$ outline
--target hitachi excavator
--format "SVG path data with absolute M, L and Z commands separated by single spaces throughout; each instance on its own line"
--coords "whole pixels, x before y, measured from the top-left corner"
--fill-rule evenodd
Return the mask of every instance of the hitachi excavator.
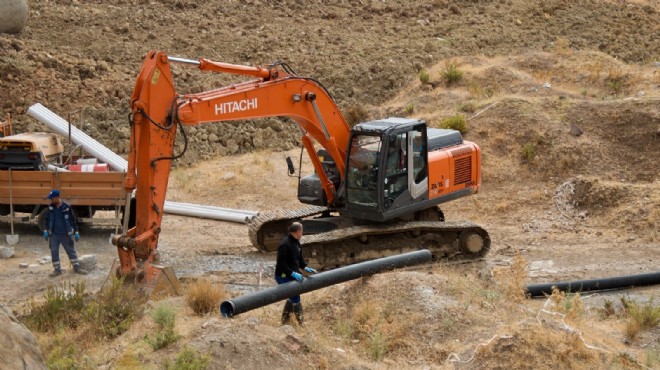
M 118 276 L 132 274 L 138 283 L 153 287 L 162 274 L 162 267 L 154 263 L 172 161 L 183 155 L 174 153 L 176 130 L 181 132 L 184 148 L 187 141 L 183 127 L 212 122 L 276 117 L 287 117 L 298 125 L 302 133 L 301 141 L 314 167 L 314 174 L 299 179 L 298 199 L 307 206 L 296 210 L 261 212 L 249 226 L 249 237 L 255 247 L 263 251 L 275 251 L 291 221 L 300 221 L 304 224 L 303 253 L 309 264 L 320 269 L 327 269 L 424 248 L 431 250 L 435 259 L 474 259 L 484 256 L 490 248 L 490 237 L 484 229 L 467 221 L 446 222 L 438 204 L 477 193 L 481 187 L 480 150 L 476 144 L 462 139 L 459 131 L 429 128 L 423 120 L 404 118 L 389 118 L 360 123 L 351 128 L 324 86 L 313 78 L 299 76 L 285 63 L 254 67 L 215 62 L 207 59 L 192 60 L 169 56 L 162 52 L 150 51 L 145 58 L 131 98 L 131 135 L 125 189 L 129 193 L 135 190 L 135 226 L 114 238 L 119 254 Z M 180 95 L 176 93 L 171 68 L 172 63 L 188 64 L 202 71 L 250 76 L 251 80 L 200 93 Z M 289 173 L 295 173 L 293 162 L 287 157 Z

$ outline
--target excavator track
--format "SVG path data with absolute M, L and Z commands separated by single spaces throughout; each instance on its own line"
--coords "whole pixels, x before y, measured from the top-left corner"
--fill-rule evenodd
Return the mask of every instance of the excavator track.
M 490 238 L 486 230 L 477 225 L 467 221 L 444 222 L 423 220 L 390 223 L 350 226 L 310 235 L 306 233 L 302 241 L 304 257 L 310 265 L 322 270 L 326 270 L 374 259 L 429 248 L 435 261 L 445 260 L 458 261 L 479 259 L 486 255 L 490 248 Z M 308 207 L 298 210 L 273 212 L 259 215 L 250 225 L 250 238 L 253 244 L 262 251 L 275 251 L 289 222 L 320 214 L 327 210 L 323 207 Z M 268 246 L 262 245 L 263 241 L 268 241 Z
M 286 229 L 289 224 L 294 221 L 299 221 L 305 218 L 321 214 L 327 210 L 327 207 L 313 206 L 303 208 L 294 210 L 281 210 L 259 213 L 256 217 L 252 219 L 249 225 L 249 236 L 251 244 L 261 251 L 266 252 L 276 251 L 283 237 L 286 233 Z

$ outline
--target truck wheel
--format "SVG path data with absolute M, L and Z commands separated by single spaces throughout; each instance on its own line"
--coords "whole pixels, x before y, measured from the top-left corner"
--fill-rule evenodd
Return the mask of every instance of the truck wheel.
M 46 224 L 46 213 L 48 212 L 48 208 L 47 207 L 42 209 L 39 213 L 37 220 L 37 224 L 39 228 L 40 232 L 42 232 L 47 229 Z
M 10 211 L 10 209 L 9 205 L 0 205 L 0 216 L 5 216 L 9 215 Z

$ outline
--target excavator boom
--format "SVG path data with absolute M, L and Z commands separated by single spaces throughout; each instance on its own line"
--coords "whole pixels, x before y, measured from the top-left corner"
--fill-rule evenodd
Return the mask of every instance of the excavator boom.
M 175 156 L 173 152 L 177 128 L 182 125 L 191 126 L 212 122 L 281 116 L 288 117 L 299 125 L 303 133 L 301 140 L 307 149 L 315 169 L 321 178 L 322 185 L 330 203 L 334 201 L 336 190 L 333 184 L 325 175 L 322 164 L 314 151 L 313 139 L 323 147 L 334 160 L 343 177 L 347 145 L 351 130 L 324 86 L 312 79 L 299 77 L 273 67 L 249 67 L 215 62 L 204 59 L 198 61 L 168 56 L 164 53 L 151 51 L 145 58 L 131 98 L 131 138 L 125 187 L 128 192 L 135 190 L 136 206 L 136 225 L 116 239 L 120 262 L 120 274 L 126 274 L 138 270 L 139 260 L 152 261 L 157 245 L 171 164 Z M 171 63 L 183 63 L 197 66 L 202 71 L 219 72 L 258 77 L 258 79 L 197 94 L 176 95 L 171 68 Z

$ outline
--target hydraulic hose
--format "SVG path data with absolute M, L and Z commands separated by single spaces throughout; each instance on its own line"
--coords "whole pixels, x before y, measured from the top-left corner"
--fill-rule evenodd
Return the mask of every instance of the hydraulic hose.
M 312 291 L 351 280 L 395 269 L 429 262 L 433 256 L 429 250 L 421 250 L 364 262 L 316 274 L 306 278 L 301 282 L 293 281 L 239 297 L 232 300 L 224 301 L 220 306 L 220 311 L 223 316 L 230 317 L 273 303 Z
M 617 289 L 650 285 L 660 284 L 660 272 L 622 276 L 595 279 L 564 282 L 533 284 L 527 286 L 527 293 L 532 297 L 541 297 L 552 294 L 553 287 L 561 291 L 569 293 L 574 292 L 584 292 L 606 290 Z

